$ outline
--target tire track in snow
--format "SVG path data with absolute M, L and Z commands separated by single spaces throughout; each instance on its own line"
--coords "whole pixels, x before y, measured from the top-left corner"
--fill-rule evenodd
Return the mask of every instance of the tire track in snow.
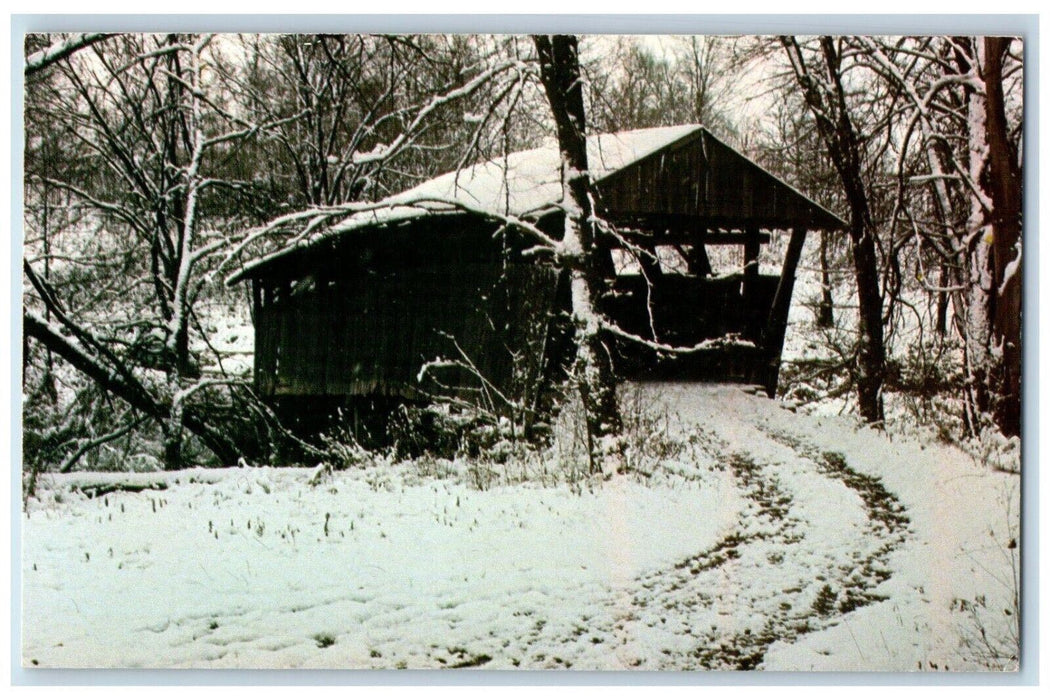
M 759 668 L 770 645 L 835 625 L 849 612 L 882 598 L 873 590 L 891 575 L 884 558 L 904 540 L 909 522 L 902 506 L 877 480 L 853 470 L 840 455 L 820 452 L 798 438 L 763 427 L 733 437 L 734 445 L 770 440 L 780 449 L 772 451 L 754 445 L 757 454 L 777 455 L 761 459 L 748 452 L 731 452 L 728 441 L 707 432 L 696 442 L 714 462 L 714 469 L 727 469 L 748 504 L 738 523 L 713 546 L 670 566 L 637 577 L 625 605 L 624 597 L 608 590 L 601 613 L 536 628 L 516 644 L 523 667 L 633 667 L 675 669 L 745 670 Z M 586 649 L 592 639 L 596 648 Z
M 682 561 L 669 570 L 653 572 L 643 577 L 634 603 L 641 609 L 662 611 L 657 617 L 643 613 L 638 616 L 650 629 L 662 627 L 673 636 L 693 636 L 692 649 L 667 644 L 658 660 L 648 660 L 663 668 L 701 667 L 706 669 L 743 670 L 759 668 L 769 647 L 776 641 L 793 641 L 801 635 L 837 624 L 843 615 L 884 597 L 873 590 L 891 575 L 885 557 L 905 540 L 909 521 L 901 503 L 876 479 L 853 470 L 839 453 L 822 453 L 795 437 L 763 428 L 764 435 L 794 452 L 796 459 L 760 465 L 751 454 L 740 452 L 730 455 L 729 468 L 750 505 L 739 527 L 726 535 L 714 546 Z M 806 511 L 823 505 L 803 501 L 825 491 L 798 487 L 820 480 L 835 481 L 858 498 L 864 515 L 856 533 L 856 525 L 845 521 L 836 532 L 828 532 L 827 522 L 807 517 Z M 833 514 L 846 513 L 850 505 L 844 497 L 841 504 L 824 504 Z M 829 542 L 834 555 L 822 557 L 817 550 Z M 724 442 L 715 439 L 713 446 L 727 447 Z
M 904 542 L 909 532 L 910 520 L 902 503 L 876 478 L 853 469 L 841 453 L 820 450 L 797 436 L 764 426 L 764 432 L 774 440 L 790 447 L 816 464 L 822 473 L 840 480 L 861 498 L 868 516 L 868 525 L 864 534 L 879 545 L 857 561 L 853 569 L 842 574 L 842 592 L 838 595 L 837 608 L 844 613 L 885 598 L 873 590 L 893 574 L 886 561 L 889 554 Z
M 519 647 L 525 667 L 623 668 L 628 667 L 679 669 L 755 669 L 771 643 L 810 629 L 811 613 L 804 575 L 790 580 L 781 573 L 769 574 L 792 555 L 792 550 L 806 546 L 805 523 L 797 514 L 794 499 L 765 465 L 760 465 L 748 453 L 734 453 L 728 463 L 714 467 L 730 471 L 748 503 L 739 524 L 708 549 L 637 578 L 625 601 L 622 595 L 608 590 L 600 614 L 577 618 L 560 618 L 552 625 L 535 627 Z M 726 454 L 725 445 L 716 440 L 716 452 Z
M 656 665 L 664 668 L 753 669 L 760 663 L 768 646 L 789 634 L 792 628 L 805 623 L 808 613 L 799 614 L 797 602 L 787 600 L 798 597 L 805 590 L 801 581 L 786 581 L 784 576 L 776 576 L 781 589 L 774 592 L 765 586 L 755 585 L 763 572 L 776 567 L 791 556 L 791 550 L 804 543 L 803 521 L 793 513 L 794 499 L 778 480 L 747 453 L 739 452 L 731 455 L 728 467 L 749 504 L 739 526 L 725 536 L 713 547 L 678 563 L 670 570 L 650 573 L 642 582 L 643 592 L 636 597 L 638 607 L 665 611 L 658 619 L 649 618 L 649 627 L 667 626 L 669 618 L 692 639 L 686 648 L 664 648 Z

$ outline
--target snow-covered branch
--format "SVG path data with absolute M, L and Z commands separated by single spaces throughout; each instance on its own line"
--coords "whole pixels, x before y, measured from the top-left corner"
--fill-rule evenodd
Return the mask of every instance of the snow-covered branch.
M 36 74 L 51 65 L 68 57 L 82 49 L 105 40 L 114 34 L 108 33 L 83 33 L 66 39 L 33 53 L 25 59 L 24 73 L 26 77 Z
M 82 442 L 75 451 L 63 460 L 57 471 L 61 473 L 68 473 L 85 454 L 94 449 L 123 437 L 138 427 L 147 420 L 148 416 L 140 416 L 125 423 L 125 419 L 133 412 L 129 408 L 116 422 L 124 424 L 108 433 Z
M 729 348 L 758 348 L 754 342 L 743 338 L 738 334 L 734 333 L 719 337 L 705 340 L 690 346 L 676 346 L 648 339 L 626 331 L 619 326 L 603 316 L 600 320 L 601 327 L 613 335 L 630 341 L 659 352 L 671 354 L 687 354 L 709 350 Z

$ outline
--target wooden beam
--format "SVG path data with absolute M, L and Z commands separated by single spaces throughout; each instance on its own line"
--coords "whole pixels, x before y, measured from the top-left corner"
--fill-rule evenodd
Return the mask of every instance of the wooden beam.
M 767 355 L 767 363 L 765 385 L 766 391 L 770 398 L 775 397 L 779 377 L 780 361 L 786 334 L 786 330 L 796 272 L 804 244 L 807 232 L 806 228 L 795 228 L 790 237 L 780 278 L 767 321 L 766 336 L 764 344 Z
M 261 281 L 255 277 L 250 280 L 250 285 L 253 303 L 250 313 L 253 326 L 255 322 L 262 306 L 262 298 Z
M 595 255 L 595 263 L 601 277 L 608 279 L 613 279 L 616 275 L 615 264 L 612 255 L 612 247 L 605 245 L 599 245 Z
M 762 244 L 768 244 L 771 240 L 771 234 L 759 232 L 757 229 L 752 232 L 738 233 L 706 233 L 702 237 L 704 243 L 710 245 L 754 245 L 755 257 L 757 259 L 758 246 Z
M 760 249 L 761 239 L 761 235 L 757 228 L 747 230 L 743 237 L 738 242 L 743 244 L 744 248 L 745 276 L 745 286 L 748 280 L 755 281 L 759 274 L 758 260 Z
M 705 245 L 744 245 L 749 234 L 743 232 L 697 232 L 672 230 L 664 232 L 654 232 L 620 231 L 620 235 L 633 243 L 640 245 L 644 242 L 651 242 L 656 245 L 691 245 L 701 243 Z M 768 244 L 771 240 L 771 234 L 761 232 L 757 234 L 757 244 Z
M 796 227 L 834 231 L 842 231 L 846 227 L 845 223 L 834 217 L 827 217 L 817 212 L 798 210 L 790 213 L 784 212 L 780 215 L 763 215 L 747 216 L 684 214 L 676 214 L 667 212 L 615 211 L 604 209 L 599 213 L 608 221 L 618 226 L 635 226 L 648 229 L 684 228 L 714 230 L 739 230 L 750 226 L 768 230 L 789 230 Z

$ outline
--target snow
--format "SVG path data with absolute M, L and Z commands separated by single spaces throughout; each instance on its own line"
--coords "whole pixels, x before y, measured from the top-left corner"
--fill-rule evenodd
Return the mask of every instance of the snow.
M 356 213 L 331 230 L 335 234 L 383 221 L 393 221 L 414 218 L 431 212 L 453 210 L 452 202 L 469 209 L 520 217 L 535 213 L 559 201 L 562 195 L 561 174 L 561 156 L 554 143 L 544 147 L 514 153 L 442 175 L 379 202 L 375 210 Z M 589 136 L 587 140 L 588 162 L 592 178 L 597 181 L 700 129 L 700 125 L 680 125 Z
M 679 442 L 646 476 L 631 473 L 602 480 L 495 479 L 493 487 L 479 491 L 466 462 L 375 463 L 309 484 L 313 469 L 244 468 L 129 475 L 76 474 L 46 477 L 23 517 L 23 658 L 26 665 L 49 667 L 433 668 L 438 667 L 618 669 L 913 670 L 999 667 L 986 651 L 967 644 L 984 631 L 994 640 L 1010 633 L 1011 543 L 1018 529 L 1018 476 L 987 470 L 953 447 L 888 437 L 845 418 L 802 415 L 736 386 L 655 384 L 639 387 L 646 406 Z M 108 485 L 129 483 L 146 490 L 105 492 Z
M 27 74 L 37 71 L 74 52 L 97 41 L 106 35 L 101 33 L 84 33 L 67 38 L 33 53 L 25 59 L 25 70 Z

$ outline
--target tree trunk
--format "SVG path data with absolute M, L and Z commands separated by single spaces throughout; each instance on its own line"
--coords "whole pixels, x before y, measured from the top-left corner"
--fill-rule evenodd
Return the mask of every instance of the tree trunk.
M 939 286 L 942 288 L 937 292 L 936 311 L 936 333 L 943 338 L 947 332 L 948 294 L 947 289 L 950 283 L 949 273 L 947 263 L 942 262 L 940 269 L 939 280 Z
M 821 232 L 820 241 L 821 290 L 821 297 L 818 307 L 817 326 L 823 328 L 831 328 L 834 324 L 833 301 L 828 259 L 828 232 Z
M 183 467 L 182 449 L 183 443 L 183 428 L 185 420 L 183 402 L 177 399 L 178 393 L 181 387 L 180 372 L 176 368 L 169 379 L 169 390 L 173 398 L 165 419 L 162 423 L 163 443 L 163 465 L 165 470 L 177 470 Z
M 885 354 L 883 340 L 882 313 L 882 299 L 879 291 L 876 252 L 870 221 L 863 223 L 853 221 L 850 228 L 853 256 L 858 292 L 859 314 L 859 338 L 857 376 L 859 406 L 862 417 L 869 423 L 881 422 L 883 418 L 882 387 L 884 379 Z
M 616 382 L 609 351 L 604 341 L 600 319 L 599 302 L 604 284 L 601 261 L 593 218 L 593 202 L 587 158 L 583 93 L 578 61 L 577 40 L 573 35 L 534 36 L 540 61 L 541 77 L 555 122 L 562 163 L 563 206 L 565 213 L 564 231 L 559 252 L 559 261 L 569 272 L 576 358 L 574 375 L 586 415 L 591 470 L 596 471 L 612 454 L 606 438 L 619 432 L 622 426 L 616 398 Z
M 972 55 L 958 50 L 955 57 L 963 74 L 977 69 L 985 88 L 983 92 L 971 89 L 966 94 L 968 133 L 968 176 L 978 191 L 972 194 L 966 233 L 969 249 L 968 267 L 970 279 L 966 313 L 966 362 L 968 374 L 968 396 L 974 433 L 991 420 L 1005 435 L 1020 435 L 1021 315 L 1021 275 L 1019 269 L 1009 270 L 1019 263 L 1021 232 L 1021 177 L 1016 152 L 1008 137 L 1002 86 L 1002 59 L 1010 43 L 1010 39 L 990 37 L 972 41 Z
M 1021 270 L 1016 268 L 1020 261 L 1021 250 L 1022 196 L 1021 174 L 1016 149 L 1009 139 L 1003 91 L 1003 59 L 1012 40 L 1004 37 L 985 37 L 983 76 L 986 96 L 986 140 L 988 148 L 988 189 L 993 207 L 991 220 L 992 232 L 991 254 L 994 283 L 993 344 L 999 351 L 992 384 L 995 400 L 992 409 L 995 422 L 1005 435 L 1020 435 L 1021 363 Z

